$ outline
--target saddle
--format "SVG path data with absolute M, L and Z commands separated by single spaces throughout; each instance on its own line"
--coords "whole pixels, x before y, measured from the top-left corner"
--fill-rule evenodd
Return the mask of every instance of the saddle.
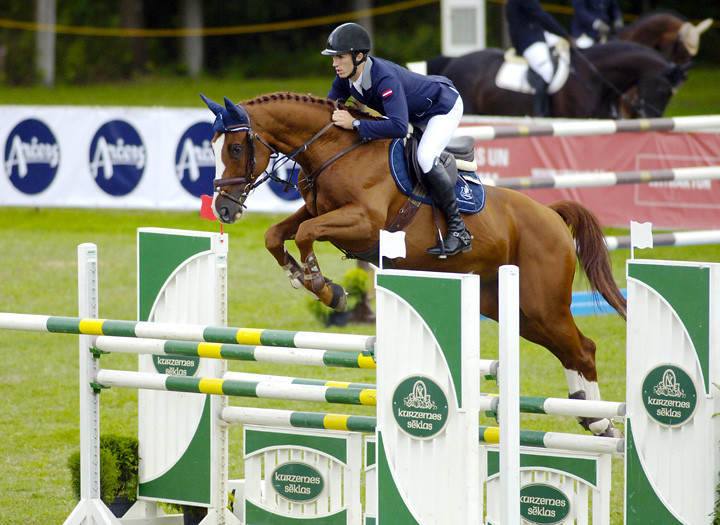
M 503 62 L 498 70 L 495 80 L 496 85 L 500 88 L 527 94 L 534 94 L 534 89 L 530 84 L 527 78 L 529 67 L 527 62 L 523 57 L 516 54 L 515 48 L 509 48 L 505 53 Z M 545 31 L 545 39 L 551 50 L 551 56 L 555 72 L 548 88 L 548 93 L 553 94 L 560 90 L 568 79 L 570 70 L 570 46 L 567 40 Z
M 468 136 L 453 137 L 439 158 L 441 162 L 450 176 L 454 184 L 457 182 L 460 171 L 466 177 L 477 183 L 480 182 L 475 173 L 477 165 L 474 159 L 474 150 L 475 142 L 473 138 Z M 422 131 L 411 126 L 411 130 L 404 142 L 404 153 L 410 182 L 414 187 L 418 184 L 423 184 L 423 178 L 424 174 L 417 161 L 417 148 L 422 135 Z

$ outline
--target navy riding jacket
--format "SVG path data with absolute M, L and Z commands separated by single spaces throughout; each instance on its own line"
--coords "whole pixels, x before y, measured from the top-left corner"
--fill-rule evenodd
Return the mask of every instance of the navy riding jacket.
M 511 41 L 518 55 L 522 55 L 526 49 L 536 42 L 545 40 L 544 35 L 544 30 L 567 39 L 568 33 L 554 18 L 544 11 L 537 0 L 507 0 L 505 7 L 505 13 L 509 29 Z
M 574 12 L 571 24 L 571 34 L 576 38 L 584 34 L 598 41 L 600 36 L 596 30 L 592 27 L 595 20 L 599 19 L 606 23 L 612 27 L 614 21 L 622 19 L 622 13 L 620 9 L 618 0 L 573 0 L 572 5 Z
M 362 139 L 401 138 L 408 134 L 408 123 L 423 125 L 434 115 L 446 114 L 453 108 L 459 95 L 451 81 L 445 77 L 433 75 L 427 76 L 415 73 L 390 61 L 374 57 L 368 57 L 361 75 L 362 93 L 358 92 L 349 79 L 336 76 L 333 82 L 327 98 L 335 100 L 346 100 L 351 96 L 358 102 L 378 112 L 387 118 L 374 121 L 360 120 L 359 133 Z

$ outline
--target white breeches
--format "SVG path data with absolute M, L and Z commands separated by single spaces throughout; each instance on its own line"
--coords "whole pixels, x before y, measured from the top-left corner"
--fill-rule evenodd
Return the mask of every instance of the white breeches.
M 432 117 L 427 123 L 417 149 L 417 161 L 424 174 L 428 172 L 432 169 L 435 158 L 439 157 L 452 138 L 459 125 L 464 109 L 461 97 L 458 97 L 457 101 L 449 113 Z
M 549 48 L 546 42 L 540 41 L 533 44 L 524 51 L 523 57 L 527 60 L 529 67 L 542 77 L 548 85 L 551 81 L 554 73 L 554 71 Z

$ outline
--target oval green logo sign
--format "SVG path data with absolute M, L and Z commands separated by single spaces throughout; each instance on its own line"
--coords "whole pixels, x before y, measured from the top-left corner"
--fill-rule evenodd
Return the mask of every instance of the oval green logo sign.
M 566 495 L 560 490 L 553 486 L 542 484 L 530 484 L 521 488 L 520 495 L 521 517 L 528 522 L 535 524 L 553 524 L 560 523 L 567 518 L 570 513 L 570 501 Z
M 691 419 L 697 406 L 697 392 L 694 382 L 687 372 L 678 366 L 669 364 L 662 364 L 649 371 L 642 383 L 642 396 L 643 404 L 650 417 L 665 426 L 681 426 Z
M 158 373 L 177 376 L 186 376 L 190 377 L 196 375 L 200 361 L 199 357 L 160 356 L 156 355 L 153 358 L 154 365 Z
M 322 493 L 324 489 L 324 480 L 320 472 L 312 466 L 306 464 L 290 462 L 279 466 L 271 473 L 271 482 L 274 489 L 280 496 L 291 501 L 305 503 L 310 502 L 318 498 Z
M 417 375 L 406 378 L 397 385 L 393 394 L 393 415 L 400 428 L 412 437 L 420 439 L 426 439 L 434 437 L 445 428 L 448 417 L 448 401 L 443 389 L 430 377 Z

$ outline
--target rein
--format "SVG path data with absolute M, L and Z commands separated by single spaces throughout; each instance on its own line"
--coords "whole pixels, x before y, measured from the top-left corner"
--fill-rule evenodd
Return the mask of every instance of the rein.
M 278 168 L 290 161 L 295 161 L 296 156 L 306 151 L 309 146 L 334 126 L 334 122 L 331 121 L 300 147 L 285 156 L 284 162 L 274 164 L 272 170 L 263 172 L 260 176 L 256 177 L 254 173 L 256 162 L 254 141 L 257 140 L 273 154 L 281 153 L 271 146 L 252 130 L 251 124 L 243 125 L 229 129 L 228 132 L 247 131 L 248 156 L 245 176 L 222 179 L 214 179 L 213 184 L 215 191 L 219 194 L 244 207 L 244 202 L 250 192 L 268 180 L 271 179 L 288 187 L 299 189 L 297 185 L 282 179 L 276 174 Z M 329 166 L 343 156 L 368 141 L 361 140 L 331 157 L 310 175 L 304 175 L 307 186 L 312 190 L 315 212 L 318 216 L 317 201 L 317 190 L 315 184 L 317 177 Z M 238 184 L 245 184 L 242 194 L 237 198 L 225 191 L 224 187 Z

